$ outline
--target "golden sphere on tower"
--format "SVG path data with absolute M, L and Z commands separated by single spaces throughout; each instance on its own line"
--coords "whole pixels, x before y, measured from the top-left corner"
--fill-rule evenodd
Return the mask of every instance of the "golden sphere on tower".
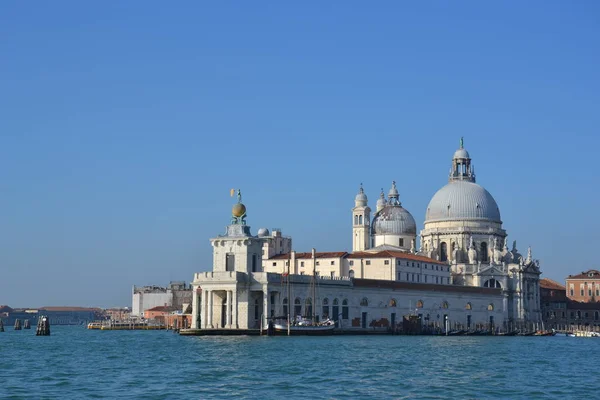
M 245 215 L 246 211 L 246 208 L 244 204 L 240 203 L 236 203 L 232 208 L 232 215 L 235 217 L 239 218 Z

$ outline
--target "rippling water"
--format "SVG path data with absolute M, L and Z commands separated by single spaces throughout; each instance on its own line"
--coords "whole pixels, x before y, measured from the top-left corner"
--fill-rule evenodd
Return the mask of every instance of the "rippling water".
M 35 337 L 35 330 L 14 331 L 9 327 L 0 336 L 0 398 L 142 398 L 146 399 L 273 398 L 278 397 L 312 399 L 349 398 L 432 399 L 543 399 L 600 398 L 597 377 L 597 354 L 600 349 L 600 339 L 556 337 L 457 337 L 403 336 L 269 337 L 183 337 L 168 331 L 93 331 L 78 327 L 54 326 L 50 337 Z

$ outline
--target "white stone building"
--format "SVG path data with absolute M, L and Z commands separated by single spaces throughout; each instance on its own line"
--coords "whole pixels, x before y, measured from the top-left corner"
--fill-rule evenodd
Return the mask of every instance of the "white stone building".
M 352 213 L 352 252 L 299 253 L 292 251 L 292 239 L 281 235 L 281 230 L 260 229 L 254 237 L 245 222 L 246 210 L 238 191 L 238 203 L 234 205 L 232 222 L 224 235 L 211 239 L 214 257 L 213 271 L 194 274 L 193 329 L 229 328 L 234 329 L 251 329 L 266 325 L 269 316 L 285 315 L 289 309 L 294 314 L 326 316 L 336 319 L 341 329 L 367 329 L 371 326 L 387 326 L 399 321 L 402 315 L 417 314 L 428 324 L 444 321 L 470 328 L 485 324 L 503 329 L 521 322 L 541 322 L 539 299 L 539 262 L 532 259 L 530 249 L 526 258 L 518 254 L 515 243 L 512 250 L 508 250 L 498 206 L 489 192 L 475 183 L 475 175 L 469 154 L 463 147 L 461 139 L 461 147 L 454 153 L 449 183 L 435 194 L 427 207 L 425 224 L 420 236 L 420 249 L 416 247 L 417 232 L 415 220 L 401 204 L 399 194 L 394 181 L 386 199 L 382 191 L 372 219 L 367 197 L 361 184 Z M 312 299 L 309 289 L 312 274 L 317 274 L 318 296 Z M 285 283 L 290 279 L 292 294 Z

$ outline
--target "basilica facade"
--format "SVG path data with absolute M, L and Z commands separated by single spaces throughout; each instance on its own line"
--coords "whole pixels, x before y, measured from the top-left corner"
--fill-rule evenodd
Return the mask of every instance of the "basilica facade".
M 283 235 L 281 231 L 262 228 L 254 236 L 246 222 L 246 208 L 241 202 L 241 193 L 232 211 L 232 220 L 225 233 L 211 239 L 214 260 L 212 271 L 194 274 L 193 329 L 251 329 L 266 326 L 269 317 L 287 314 L 334 318 L 341 329 L 356 330 L 394 326 L 402 315 L 418 315 L 425 324 L 439 324 L 459 326 L 470 329 L 477 325 L 506 329 L 520 323 L 540 321 L 539 262 L 532 257 L 530 248 L 523 257 L 516 248 L 516 242 L 508 249 L 506 232 L 502 226 L 499 208 L 491 194 L 476 182 L 473 163 L 461 140 L 460 148 L 453 155 L 448 183 L 434 194 L 425 211 L 424 229 L 418 235 L 415 219 L 402 205 L 395 181 L 386 197 L 382 189 L 372 215 L 362 184 L 356 197 L 352 211 L 352 251 L 310 252 L 293 251 L 292 238 Z M 318 295 L 310 289 L 316 279 L 319 289 Z

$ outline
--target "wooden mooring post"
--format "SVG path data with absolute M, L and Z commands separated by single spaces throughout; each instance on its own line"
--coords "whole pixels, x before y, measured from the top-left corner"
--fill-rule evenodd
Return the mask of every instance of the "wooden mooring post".
M 20 330 L 22 329 L 21 325 L 21 321 L 18 319 L 16 319 L 15 322 L 14 326 L 14 330 Z
M 46 336 L 50 335 L 50 325 L 49 320 L 47 316 L 41 316 L 38 318 L 38 322 L 36 330 L 36 336 Z
M 25 319 L 24 322 L 23 330 L 24 329 L 31 329 L 30 321 L 29 319 Z
M 4 332 L 4 327 L 2 319 L 0 319 L 0 332 Z

